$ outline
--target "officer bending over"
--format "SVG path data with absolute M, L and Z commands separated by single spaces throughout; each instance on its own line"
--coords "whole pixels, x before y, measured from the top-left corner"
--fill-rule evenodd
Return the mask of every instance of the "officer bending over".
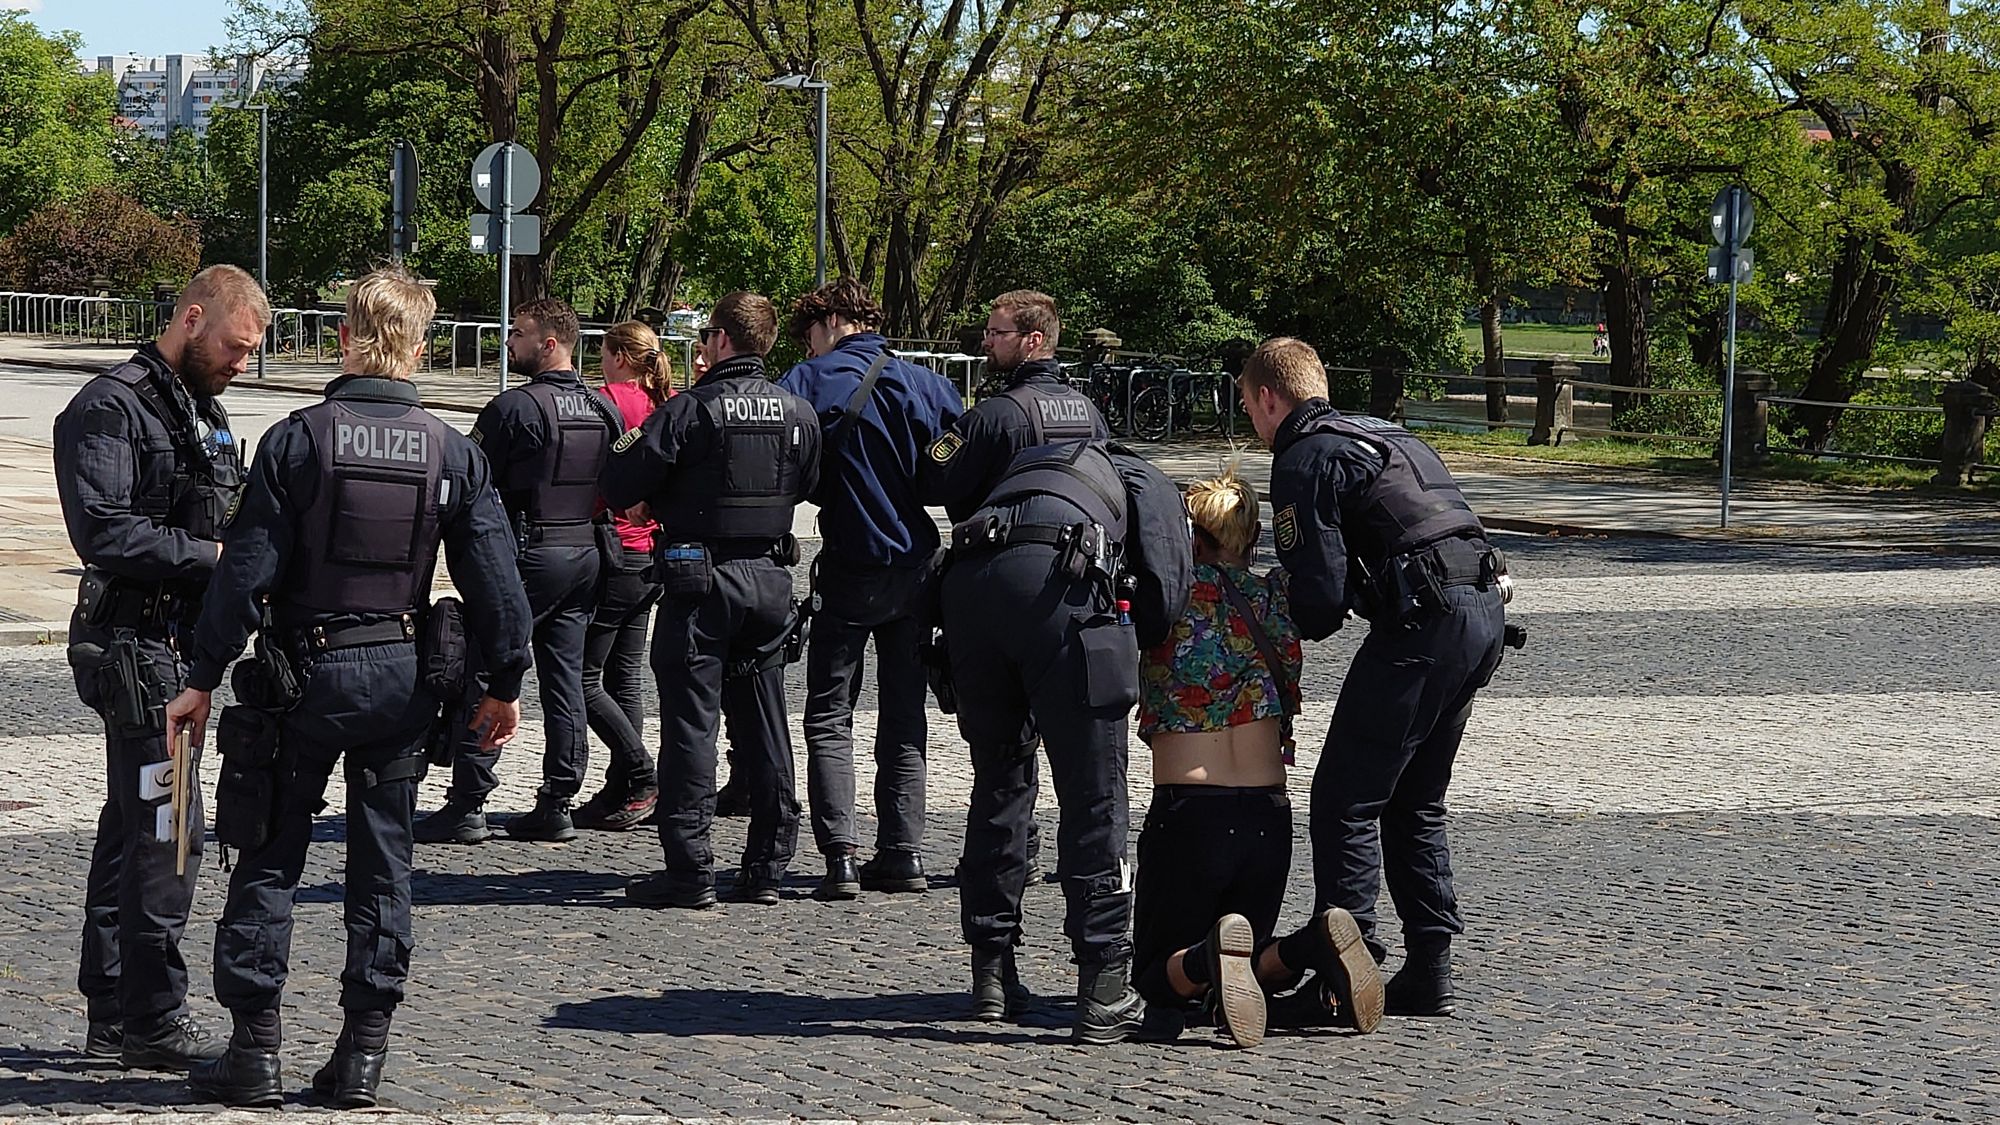
M 1351 608 L 1371 624 L 1345 678 L 1313 784 L 1310 821 L 1318 912 L 1334 906 L 1351 912 L 1378 963 L 1387 956 L 1374 917 L 1379 884 L 1385 877 L 1404 929 L 1407 960 L 1383 990 L 1389 1015 L 1449 1015 L 1455 1004 L 1448 965 L 1450 940 L 1463 929 L 1452 884 L 1443 799 L 1476 692 L 1488 682 L 1500 660 L 1504 626 L 1501 578 L 1506 567 L 1443 463 L 1427 444 L 1400 427 L 1372 417 L 1342 415 L 1328 404 L 1326 373 L 1314 349 L 1294 338 L 1273 338 L 1258 346 L 1239 378 L 1246 414 L 1274 455 L 1271 497 L 1277 558 L 1289 572 L 1292 615 L 1305 637 L 1320 640 L 1336 631 Z
M 608 404 L 581 383 L 573 358 L 579 339 L 578 317 L 565 302 L 543 297 L 517 306 L 507 340 L 509 370 L 530 380 L 497 395 L 482 412 L 471 434 L 483 451 L 517 538 L 520 575 L 534 612 L 533 651 L 544 718 L 545 742 L 541 781 L 534 810 L 507 822 L 506 833 L 519 840 L 564 841 L 575 837 L 571 806 L 585 779 L 589 745 L 584 676 L 585 640 L 595 613 L 604 554 L 615 532 L 595 518 L 600 510 L 596 483 L 611 442 L 623 428 Z M 419 842 L 478 844 L 490 837 L 482 807 L 496 785 L 497 750 L 483 749 L 465 732 L 453 760 L 453 783 L 445 805 L 418 824 Z
M 54 429 L 57 487 L 70 540 L 85 568 L 68 651 L 80 698 L 104 720 L 108 787 L 87 877 L 79 986 L 87 1000 L 87 1056 L 120 1059 L 125 1066 L 180 1070 L 223 1049 L 185 1010 L 187 974 L 179 946 L 199 869 L 203 823 L 198 786 L 190 796 L 188 858 L 183 874 L 176 875 L 176 844 L 157 832 L 157 817 L 168 797 L 142 795 L 140 778 L 146 767 L 169 759 L 162 706 L 182 686 L 182 653 L 219 554 L 222 525 L 236 504 L 241 482 L 241 456 L 218 396 L 244 368 L 270 319 L 268 302 L 253 278 L 231 265 L 199 272 L 180 296 L 161 339 L 87 383 L 58 417 Z
M 233 1105 L 277 1105 L 281 1100 L 280 1015 L 292 930 L 293 899 L 331 771 L 344 754 L 347 837 L 344 898 L 347 950 L 339 1000 L 346 1017 L 331 1059 L 313 1078 L 313 1090 L 340 1106 L 373 1106 L 384 1063 L 391 1014 L 404 995 L 411 945 L 411 826 L 425 746 L 442 702 L 424 680 L 416 636 L 435 621 L 428 594 L 440 540 L 482 645 L 489 686 L 471 721 L 486 746 L 507 742 L 518 724 L 517 692 L 527 663 L 528 606 L 514 566 L 513 539 L 476 446 L 420 406 L 412 374 L 435 306 L 430 291 L 400 271 L 379 271 L 354 286 L 340 332 L 344 368 L 323 402 L 295 412 L 270 430 L 257 448 L 240 514 L 226 532 L 224 557 L 196 632 L 187 688 L 167 709 L 169 733 L 191 727 L 198 743 L 209 716 L 210 695 L 256 628 L 259 659 L 237 665 L 238 704 L 223 711 L 216 740 L 225 760 L 217 798 L 216 837 L 242 848 L 215 939 L 215 991 L 235 1022 L 227 1052 L 190 1075 L 196 1093 Z
M 784 691 L 784 666 L 796 619 L 789 566 L 797 560 L 797 542 L 791 531 L 794 509 L 818 484 L 820 439 L 817 417 L 810 404 L 770 382 L 763 361 L 777 337 L 777 315 L 770 300 L 739 291 L 719 300 L 699 340 L 710 367 L 695 386 L 673 398 L 617 441 L 601 482 L 606 503 L 622 511 L 644 502 L 661 525 L 655 572 L 663 587 L 651 653 L 662 713 L 659 820 L 666 869 L 628 883 L 627 896 L 641 905 L 707 908 L 716 902 L 710 833 L 716 801 L 716 744 L 725 677 L 745 677 L 731 688 L 731 740 L 753 807 L 734 899 L 774 905 L 796 843 L 797 809 Z
M 927 721 L 917 599 L 940 543 L 935 523 L 916 498 L 915 475 L 926 450 L 962 412 L 961 398 L 948 380 L 926 368 L 893 357 L 879 329 L 883 311 L 859 282 L 842 278 L 800 298 L 793 311 L 791 333 L 808 347 L 811 356 L 787 373 L 780 385 L 812 403 L 821 420 L 825 445 L 817 502 L 823 543 L 813 565 L 813 625 L 806 662 L 807 693 L 804 725 L 813 834 L 826 863 L 826 875 L 814 897 L 851 900 L 862 890 L 920 893 L 928 888 L 921 857 L 925 810 Z M 877 833 L 874 858 L 857 867 L 853 722 L 865 651 L 872 635 L 876 651 L 879 709 L 874 748 Z

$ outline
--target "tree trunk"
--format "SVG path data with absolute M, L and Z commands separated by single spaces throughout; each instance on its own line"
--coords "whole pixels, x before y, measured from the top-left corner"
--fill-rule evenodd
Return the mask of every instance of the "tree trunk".
M 1650 339 L 1646 315 L 1650 280 L 1636 276 L 1629 261 L 1616 261 L 1602 267 L 1606 293 L 1606 325 L 1610 347 L 1609 382 L 1620 386 L 1643 387 L 1650 385 Z M 1614 427 L 1640 396 L 1613 394 L 1612 399 Z
M 1480 254 L 1474 258 L 1474 283 L 1482 297 L 1481 314 L 1481 331 L 1484 375 L 1488 381 L 1484 385 L 1487 422 L 1495 424 L 1507 422 L 1508 418 L 1507 384 L 1503 381 L 1505 376 L 1504 345 L 1501 322 L 1502 307 L 1506 296 L 1496 284 L 1491 256 Z M 1500 428 L 1494 424 L 1490 429 Z

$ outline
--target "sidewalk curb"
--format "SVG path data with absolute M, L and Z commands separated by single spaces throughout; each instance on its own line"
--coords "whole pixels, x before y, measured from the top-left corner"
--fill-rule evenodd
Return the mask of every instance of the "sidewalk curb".
M 27 647 L 45 645 L 66 644 L 68 640 L 67 624 L 56 622 L 0 623 L 0 647 Z
M 1542 520 L 1481 516 L 1481 522 L 1490 529 L 1560 538 L 1613 538 L 1702 543 L 1720 546 L 1811 548 L 1834 550 L 1922 553 L 1966 557 L 2000 557 L 2000 543 L 1880 542 L 1864 540 L 1836 540 L 1791 536 L 1745 536 L 1717 529 L 1710 531 L 1588 527 Z
M 101 372 L 105 368 L 100 365 L 33 358 L 0 357 L 0 364 L 93 374 Z M 316 398 L 323 397 L 323 387 L 294 385 L 286 382 L 258 382 L 251 376 L 247 381 L 239 384 L 242 388 L 312 396 Z M 471 405 L 455 401 L 422 397 L 419 404 L 427 409 L 477 414 L 485 408 L 486 403 Z M 421 381 L 416 379 L 417 385 L 421 388 Z

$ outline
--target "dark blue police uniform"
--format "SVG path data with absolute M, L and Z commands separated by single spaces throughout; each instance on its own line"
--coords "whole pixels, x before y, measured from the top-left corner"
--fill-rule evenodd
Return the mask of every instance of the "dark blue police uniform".
M 545 745 L 537 812 L 566 808 L 585 782 L 589 744 L 583 672 L 585 638 L 595 612 L 604 558 L 600 539 L 598 479 L 620 425 L 605 418 L 610 406 L 580 382 L 576 371 L 546 371 L 496 396 L 478 418 L 472 434 L 492 468 L 493 480 L 517 535 L 520 575 L 534 614 L 533 651 L 544 721 Z M 477 808 L 497 786 L 497 750 L 480 750 L 475 732 L 465 731 L 455 752 L 450 802 Z
M 530 611 L 514 564 L 514 534 L 492 488 L 485 459 L 469 439 L 419 407 L 417 388 L 405 381 L 346 374 L 329 385 L 325 401 L 294 413 L 269 431 L 257 449 L 240 512 L 227 530 L 224 557 L 196 632 L 188 686 L 213 691 L 263 615 L 259 601 L 268 597 L 273 641 L 291 655 L 299 674 L 300 699 L 279 718 L 276 800 L 266 844 L 239 857 L 214 945 L 217 998 L 239 1016 L 278 1008 L 286 980 L 294 895 L 331 770 L 343 758 L 348 801 L 344 914 L 348 942 L 339 1003 L 347 1011 L 389 1011 L 403 999 L 411 949 L 410 898 L 412 819 L 425 742 L 441 703 L 423 685 L 414 636 L 426 611 L 439 543 L 471 620 L 487 676 L 486 693 L 502 701 L 516 699 L 526 667 Z
M 220 530 L 241 486 L 241 462 L 226 412 L 216 400 L 194 398 L 155 347 L 148 344 L 129 360 L 89 381 L 58 417 L 54 429 L 57 488 L 70 540 L 86 569 L 83 600 L 72 618 L 69 654 L 80 697 L 105 723 L 108 795 L 99 817 L 87 883 L 79 987 L 86 997 L 93 1055 L 124 1054 L 132 1066 L 156 1064 L 143 1042 L 162 1035 L 207 1038 L 185 1018 L 186 970 L 179 946 L 200 864 L 201 831 L 193 832 L 185 874 L 175 875 L 175 846 L 156 831 L 166 797 L 142 799 L 139 779 L 143 766 L 166 761 L 164 703 L 182 688 L 182 653 L 217 557 Z M 197 788 L 187 821 L 203 824 Z
M 963 521 L 980 507 L 1021 450 L 1054 442 L 1084 438 L 1109 438 L 1109 430 L 1094 404 L 1065 381 L 1055 359 L 1028 360 L 1008 374 L 1005 390 L 976 404 L 931 445 L 918 470 L 918 496 L 923 504 L 944 507 L 953 522 Z
M 921 853 L 925 811 L 926 704 L 915 597 L 940 544 L 936 526 L 916 495 L 919 460 L 964 411 L 959 394 L 947 379 L 921 366 L 891 358 L 881 366 L 869 397 L 852 418 L 845 413 L 869 370 L 889 345 L 880 333 L 860 332 L 841 338 L 830 352 L 796 365 L 779 384 L 810 403 L 818 414 L 825 444 L 816 502 L 822 545 L 815 563 L 814 593 L 819 596 L 806 660 L 807 692 L 804 728 L 808 752 L 807 781 L 815 843 L 828 857 L 857 848 L 852 726 L 866 644 L 874 637 L 880 707 L 875 741 L 877 856 L 900 852 L 913 859 Z M 922 871 L 905 858 L 901 871 Z M 870 885 L 871 871 L 859 872 L 863 886 Z
M 942 619 L 957 696 L 959 728 L 969 747 L 974 776 L 964 853 L 959 868 L 963 931 L 973 953 L 975 994 L 1010 973 L 1013 948 L 1021 942 L 1022 902 L 1028 871 L 1028 836 L 1037 794 L 1037 760 L 1031 734 L 1039 733 L 1059 805 L 1057 870 L 1067 903 L 1064 929 L 1080 972 L 1077 1038 L 1110 1043 L 1132 1032 L 1143 1015 L 1143 1005 L 1129 989 L 1131 888 L 1128 866 L 1128 713 L 1138 698 L 1138 647 L 1130 616 L 1119 612 L 1117 586 L 1128 527 L 1124 484 L 1097 442 L 1072 441 L 1024 450 L 981 508 L 955 526 L 942 591 Z
M 737 892 L 754 901 L 775 902 L 796 843 L 797 811 L 784 693 L 784 647 L 795 620 L 789 564 L 798 549 L 791 532 L 794 509 L 817 488 L 820 453 L 819 421 L 810 404 L 770 382 L 760 356 L 734 356 L 716 365 L 693 388 L 673 398 L 617 440 L 601 481 L 605 502 L 619 510 L 645 500 L 662 526 L 655 568 L 662 587 L 652 653 L 662 716 L 659 821 L 666 870 L 628 886 L 628 896 L 645 904 L 705 907 L 715 901 L 711 828 L 715 808 L 716 742 L 726 676 L 739 675 L 746 683 L 732 686 L 731 729 L 735 768 L 746 771 L 752 810 Z
M 1387 953 L 1375 930 L 1378 886 L 1385 877 L 1403 925 L 1411 978 L 1398 974 L 1407 989 L 1423 978 L 1444 979 L 1451 936 L 1463 931 L 1451 879 L 1444 795 L 1476 692 L 1488 682 L 1500 661 L 1505 622 L 1494 554 L 1476 517 L 1436 452 L 1408 431 L 1369 416 L 1344 416 L 1318 398 L 1295 409 L 1273 437 L 1273 543 L 1288 572 L 1292 616 L 1306 638 L 1322 639 L 1339 628 L 1350 607 L 1372 623 L 1345 677 L 1313 785 L 1310 816 L 1317 908 L 1340 907 L 1352 913 L 1379 962 Z M 1398 993 L 1393 980 L 1388 1003 L 1395 1013 Z

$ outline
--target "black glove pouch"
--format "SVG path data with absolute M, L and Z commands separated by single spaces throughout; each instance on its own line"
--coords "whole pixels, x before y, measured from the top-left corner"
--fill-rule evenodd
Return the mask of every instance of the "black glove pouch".
M 653 569 L 653 578 L 660 584 L 663 596 L 698 599 L 707 597 L 712 591 L 714 582 L 713 563 L 707 547 L 702 544 L 683 544 L 667 544 L 657 554 Z
M 279 720 L 276 713 L 255 707 L 236 705 L 222 709 L 217 724 L 216 739 L 222 762 L 217 779 L 214 832 L 219 843 L 248 852 L 258 850 L 270 840 L 276 815 Z

